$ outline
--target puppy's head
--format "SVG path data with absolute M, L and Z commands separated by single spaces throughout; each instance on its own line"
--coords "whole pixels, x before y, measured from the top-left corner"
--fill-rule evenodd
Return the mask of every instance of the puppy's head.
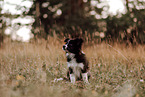
M 68 38 L 64 40 L 66 41 L 63 41 L 67 44 L 63 45 L 63 49 L 64 51 L 76 54 L 80 52 L 81 50 L 82 45 L 83 41 L 84 40 L 80 38 L 72 39 L 68 39 Z

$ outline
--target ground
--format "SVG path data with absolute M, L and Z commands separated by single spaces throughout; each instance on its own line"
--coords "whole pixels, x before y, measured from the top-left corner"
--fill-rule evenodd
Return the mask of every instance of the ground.
M 89 61 L 90 67 L 90 71 L 92 76 L 90 80 L 90 84 L 85 84 L 81 82 L 78 82 L 74 85 L 66 81 L 58 80 L 66 76 L 67 69 L 65 53 L 62 49 L 63 40 L 53 39 L 52 37 L 46 47 L 47 42 L 43 40 L 38 43 L 26 43 L 12 42 L 5 43 L 4 47 L 0 51 L 0 93 L 1 97 L 59 97 L 117 97 L 144 97 L 145 93 L 145 52 L 145 46 L 139 45 L 135 47 L 127 46 L 123 44 L 115 44 L 113 45 L 105 43 L 97 44 L 90 44 L 92 45 L 86 44 L 84 45 L 83 49 Z

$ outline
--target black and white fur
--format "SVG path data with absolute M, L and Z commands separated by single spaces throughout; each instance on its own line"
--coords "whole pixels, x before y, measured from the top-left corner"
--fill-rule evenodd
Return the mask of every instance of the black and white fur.
M 67 64 L 68 68 L 67 77 L 71 82 L 72 83 L 74 83 L 79 80 L 83 80 L 86 83 L 88 83 L 88 80 L 90 76 L 89 69 L 89 65 L 85 55 L 82 51 L 81 47 L 82 47 L 83 40 L 81 38 L 78 38 L 74 39 L 65 39 L 66 44 L 64 46 L 63 44 L 63 49 L 66 53 L 67 60 Z

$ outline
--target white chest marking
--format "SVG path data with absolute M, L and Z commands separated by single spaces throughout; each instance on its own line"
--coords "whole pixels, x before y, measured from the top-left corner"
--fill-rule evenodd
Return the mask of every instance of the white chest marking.
M 72 68 L 74 73 L 76 77 L 80 77 L 81 69 L 83 69 L 84 66 L 83 63 L 77 63 L 76 60 L 77 59 L 73 59 L 69 62 L 67 62 L 68 67 L 71 67 Z

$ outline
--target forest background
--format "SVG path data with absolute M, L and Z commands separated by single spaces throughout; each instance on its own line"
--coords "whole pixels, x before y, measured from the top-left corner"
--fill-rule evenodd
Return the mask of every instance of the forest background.
M 54 34 L 58 35 L 59 38 L 80 36 L 85 38 L 83 39 L 87 41 L 87 42 L 91 41 L 96 42 L 102 42 L 102 41 L 114 43 L 115 42 L 130 44 L 144 44 L 145 42 L 145 7 L 145 1 L 143 0 L 124 0 L 122 1 L 124 6 L 123 12 L 119 12 L 120 8 L 116 14 L 109 12 L 109 8 L 108 1 L 102 0 L 22 0 L 19 5 L 13 3 L 13 0 L 12 2 L 2 1 L 4 0 L 0 1 L 1 4 L 0 9 L 0 28 L 1 26 L 0 35 L 1 39 L 0 40 L 1 44 L 3 42 L 5 37 L 10 37 L 14 40 L 21 41 L 25 40 L 21 38 L 24 36 L 20 34 L 25 31 L 25 33 L 31 32 L 30 33 L 29 37 L 27 34 L 28 39 L 27 40 L 28 42 L 31 37 L 35 38 L 35 40 L 42 38 L 46 40 L 48 40 L 48 36 L 54 36 Z M 10 12 L 10 8 L 6 10 L 4 10 L 5 5 L 15 5 L 16 9 L 15 8 L 16 12 Z M 117 5 L 111 5 L 114 6 L 120 6 L 119 2 Z M 26 30 L 24 29 L 26 28 L 31 30 L 32 31 Z M 18 35 L 16 32 L 19 30 L 19 31 Z M 24 28 L 22 29 L 20 31 L 20 28 Z

